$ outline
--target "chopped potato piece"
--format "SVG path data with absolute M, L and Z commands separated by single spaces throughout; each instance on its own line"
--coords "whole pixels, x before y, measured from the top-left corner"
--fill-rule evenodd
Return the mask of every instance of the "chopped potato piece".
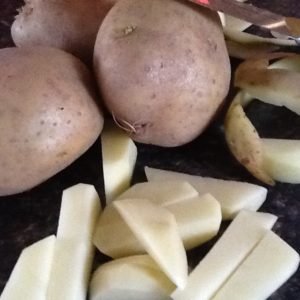
M 106 120 L 105 122 L 104 129 L 101 135 L 102 152 L 103 172 L 104 184 L 106 200 L 107 203 L 114 199 L 128 188 L 129 188 L 135 165 L 137 157 L 137 149 L 131 138 L 115 124 L 111 121 Z
M 54 251 L 55 240 L 56 240 L 55 236 L 50 236 L 37 242 L 23 250 L 0 297 L 1 300 L 37 300 L 46 299 L 46 295 Z
M 208 193 L 214 196 L 220 202 L 223 219 L 231 219 L 235 217 L 238 212 L 244 209 L 255 211 L 262 205 L 266 198 L 267 190 L 263 187 L 256 185 L 243 182 L 224 180 L 181 173 L 157 169 L 146 167 L 145 170 L 147 178 L 150 182 L 154 181 L 161 182 L 165 180 L 184 180 L 190 183 L 200 194 L 204 194 Z
M 190 198 L 197 197 L 199 194 L 193 186 L 187 182 L 182 180 L 176 181 L 164 181 L 163 184 L 160 182 L 145 182 L 136 184 L 131 187 L 118 197 L 117 200 L 126 199 L 147 199 L 154 203 L 164 206 L 170 204 L 179 202 Z
M 65 239 L 58 239 L 56 240 L 51 273 L 47 294 L 47 299 L 64 300 L 68 299 L 77 300 L 85 300 L 87 295 L 88 286 L 94 255 L 94 248 L 91 243 L 87 241 L 79 242 L 77 240 Z
M 174 215 L 164 208 L 154 204 L 151 201 L 143 199 L 124 200 L 114 201 L 113 204 L 116 208 L 136 237 L 141 243 L 149 254 L 167 275 L 174 284 L 180 288 L 184 288 L 187 278 L 187 259 L 183 243 L 179 235 L 178 228 Z
M 263 150 L 264 156 L 264 167 L 273 178 L 278 181 L 283 182 L 296 184 L 300 184 L 300 140 L 294 140 L 272 139 L 262 139 Z
M 212 238 L 218 233 L 221 221 L 221 211 L 219 202 L 215 198 L 208 194 L 196 197 L 163 206 L 174 215 L 180 236 L 184 244 L 185 249 L 190 249 L 200 245 Z M 94 243 L 99 250 L 103 253 L 114 258 L 122 257 L 130 255 L 145 253 L 145 249 L 136 237 L 113 205 L 109 205 L 103 211 L 96 227 L 94 238 Z
M 94 247 L 92 243 L 92 239 L 95 225 L 101 211 L 100 200 L 94 187 L 86 184 L 79 184 L 66 189 L 63 193 L 61 209 L 60 213 L 52 267 L 47 294 L 47 299 L 64 300 L 68 299 L 77 300 L 85 300 L 87 294 L 89 277 L 91 272 L 94 255 Z
M 214 197 L 209 194 L 207 194 L 194 198 L 188 199 L 184 201 L 166 206 L 166 209 L 172 213 L 175 217 L 179 232 L 184 244 L 185 249 L 191 249 L 202 244 L 211 239 L 218 233 L 221 224 L 222 218 L 220 204 Z
M 97 192 L 94 186 L 86 184 L 78 184 L 63 191 L 61 207 L 57 232 L 57 238 L 63 238 L 74 239 L 83 241 L 86 240 L 91 241 L 94 231 L 95 225 L 101 211 L 101 203 Z
M 242 300 L 263 300 L 268 298 L 274 292 L 295 273 L 299 265 L 299 254 L 274 233 L 270 231 L 261 241 L 249 256 L 245 260 L 212 299 L 213 300 L 240 300 L 242 295 Z
M 177 289 L 171 295 L 173 300 L 209 300 L 218 290 L 252 250 L 274 224 L 277 218 L 273 215 L 264 213 L 242 211 L 233 221 L 222 236 L 208 253 L 190 274 L 186 286 L 183 290 Z
M 141 255 L 139 256 L 132 256 L 112 261 L 99 266 L 92 277 L 90 287 L 90 300 L 122 300 L 126 299 L 135 300 L 147 300 L 151 299 L 156 300 L 170 300 L 169 294 L 176 288 L 173 284 L 149 255 Z

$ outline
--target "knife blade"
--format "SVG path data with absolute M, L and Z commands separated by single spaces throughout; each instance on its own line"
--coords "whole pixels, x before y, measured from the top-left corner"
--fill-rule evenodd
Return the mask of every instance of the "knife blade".
M 197 4 L 211 9 L 215 11 L 219 11 L 237 18 L 242 19 L 260 27 L 268 29 L 281 35 L 285 36 L 289 39 L 293 39 L 298 44 L 300 44 L 300 19 L 296 18 L 283 16 L 272 12 L 268 10 L 259 8 L 251 4 L 235 1 L 237 0 L 189 0 L 189 1 Z

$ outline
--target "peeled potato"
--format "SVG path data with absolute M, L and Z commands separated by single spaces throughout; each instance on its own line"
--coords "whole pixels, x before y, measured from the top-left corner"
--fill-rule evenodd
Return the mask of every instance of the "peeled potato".
M 66 167 L 86 151 L 95 141 L 102 130 L 103 120 L 101 112 L 97 103 L 97 96 L 92 77 L 87 68 L 76 58 L 60 50 L 42 47 L 32 48 L 9 48 L 0 50 L 0 64 L 1 68 L 0 81 L 1 90 L 0 99 L 0 154 L 0 181 L 0 195 L 9 195 L 27 190 L 44 181 Z
M 139 142 L 164 146 L 178 146 L 186 143 L 194 139 L 202 133 L 209 123 L 222 103 L 228 92 L 230 77 L 230 65 L 221 25 L 217 14 L 205 8 L 197 7 L 186 2 L 171 0 L 125 0 L 119 2 L 111 9 L 100 28 L 96 42 L 94 54 L 94 67 L 98 82 L 106 105 L 121 127 L 130 133 L 133 139 Z
M 24 5 L 21 9 L 14 22 L 11 29 L 12 38 L 17 46 L 44 46 L 55 47 L 71 53 L 86 61 L 90 61 L 92 57 L 93 49 L 97 33 L 100 25 L 103 19 L 109 10 L 118 0 L 74 0 L 76 1 L 64 0 L 57 1 L 51 0 L 26 0 Z

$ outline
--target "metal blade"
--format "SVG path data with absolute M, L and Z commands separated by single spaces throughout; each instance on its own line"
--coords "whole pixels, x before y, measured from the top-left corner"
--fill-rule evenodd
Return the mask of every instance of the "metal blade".
M 188 0 L 194 3 L 204 6 L 211 9 L 215 11 L 219 11 L 224 13 L 244 20 L 256 25 L 278 33 L 296 41 L 299 45 L 300 41 L 300 19 L 287 17 L 271 12 L 267 10 L 256 7 L 250 4 L 239 2 L 235 0 Z

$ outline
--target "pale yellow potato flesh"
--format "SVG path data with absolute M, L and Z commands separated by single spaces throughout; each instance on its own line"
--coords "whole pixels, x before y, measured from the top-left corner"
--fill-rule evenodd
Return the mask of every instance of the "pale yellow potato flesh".
M 128 199 L 139 199 L 139 198 L 151 200 L 154 203 L 164 206 L 174 203 L 180 202 L 187 199 L 192 198 L 199 196 L 199 194 L 195 188 L 190 184 L 186 181 L 182 180 L 164 180 L 163 183 L 159 182 L 146 182 L 138 183 L 132 186 L 117 198 L 117 200 Z
M 116 208 L 136 237 L 144 247 L 146 251 L 156 262 L 175 285 L 180 288 L 184 288 L 186 284 L 188 271 L 187 258 L 183 243 L 180 237 L 177 224 L 174 215 L 164 208 L 154 204 L 150 201 L 145 199 L 129 199 L 125 200 L 114 201 L 113 204 Z
M 84 184 L 78 184 L 63 191 L 62 202 L 59 219 L 57 233 L 57 240 L 56 240 L 49 284 L 47 292 L 47 299 L 63 300 L 67 299 L 80 300 L 85 300 L 87 295 L 89 280 L 92 269 L 92 265 L 94 257 L 95 248 L 92 242 L 94 228 L 101 212 L 100 200 L 96 191 L 92 185 Z
M 175 289 L 175 286 L 161 270 L 159 267 L 149 255 L 140 255 L 138 256 L 131 256 L 109 262 L 99 266 L 94 273 L 91 279 L 90 288 L 90 300 L 122 300 L 126 299 L 135 300 L 147 300 L 151 299 L 156 300 L 170 300 L 169 294 Z
M 212 299 L 213 300 L 240 300 L 242 296 L 242 300 L 263 300 L 268 298 L 284 283 L 295 273 L 299 265 L 299 254 L 290 246 L 278 236 L 270 230 L 266 235 L 259 243 L 253 251 L 238 268 Z
M 224 125 L 226 142 L 230 150 L 235 157 L 251 174 L 265 183 L 270 185 L 274 185 L 274 181 L 266 171 L 263 165 L 263 153 L 261 140 L 255 128 L 246 115 L 239 99 L 243 97 L 243 93 L 239 93 L 229 108 L 226 116 Z
M 262 143 L 264 156 L 264 167 L 272 177 L 277 181 L 295 184 L 300 184 L 300 140 L 269 139 L 262 139 Z
M 42 240 L 41 240 L 26 248 L 22 251 L 20 256 L 0 297 L 1 300 L 37 300 L 46 299 L 47 290 L 50 274 L 55 244 L 56 240 L 55 236 L 50 236 Z
M 173 202 L 160 204 L 174 215 L 178 228 L 179 233 L 184 245 L 185 249 L 191 249 L 204 243 L 215 236 L 219 230 L 220 224 L 222 219 L 220 205 L 218 201 L 211 195 L 208 194 L 183 200 L 179 202 Z M 96 226 L 93 242 L 100 251 L 111 257 L 115 258 L 144 253 L 145 251 L 143 246 L 135 236 L 113 205 L 109 205 L 104 210 L 100 217 Z M 157 204 L 154 200 L 153 203 Z M 147 198 L 145 199 L 152 200 Z
M 230 225 L 222 236 L 204 258 L 200 262 L 196 267 L 189 275 L 186 287 L 183 289 L 176 289 L 171 296 L 173 300 L 209 300 L 247 256 L 274 224 L 277 218 L 273 215 L 264 213 L 241 211 Z
M 63 191 L 60 213 L 57 234 L 57 238 L 73 239 L 81 241 L 91 241 L 93 236 L 95 226 L 102 209 L 99 196 L 94 186 L 87 184 L 78 184 Z
M 145 167 L 146 178 L 151 182 L 161 182 L 164 180 L 184 180 L 188 182 L 198 191 L 200 195 L 208 193 L 215 197 L 218 202 L 220 203 L 222 212 L 222 218 L 226 220 L 233 219 L 238 213 L 240 211 L 244 209 L 254 211 L 258 210 L 265 200 L 267 195 L 267 189 L 257 185 L 242 182 L 205 177 L 158 169 L 147 167 Z
M 112 121 L 106 120 L 103 131 L 101 135 L 102 154 L 103 172 L 104 185 L 106 201 L 107 204 L 129 188 L 131 181 L 137 157 L 137 149 L 131 138 Z

